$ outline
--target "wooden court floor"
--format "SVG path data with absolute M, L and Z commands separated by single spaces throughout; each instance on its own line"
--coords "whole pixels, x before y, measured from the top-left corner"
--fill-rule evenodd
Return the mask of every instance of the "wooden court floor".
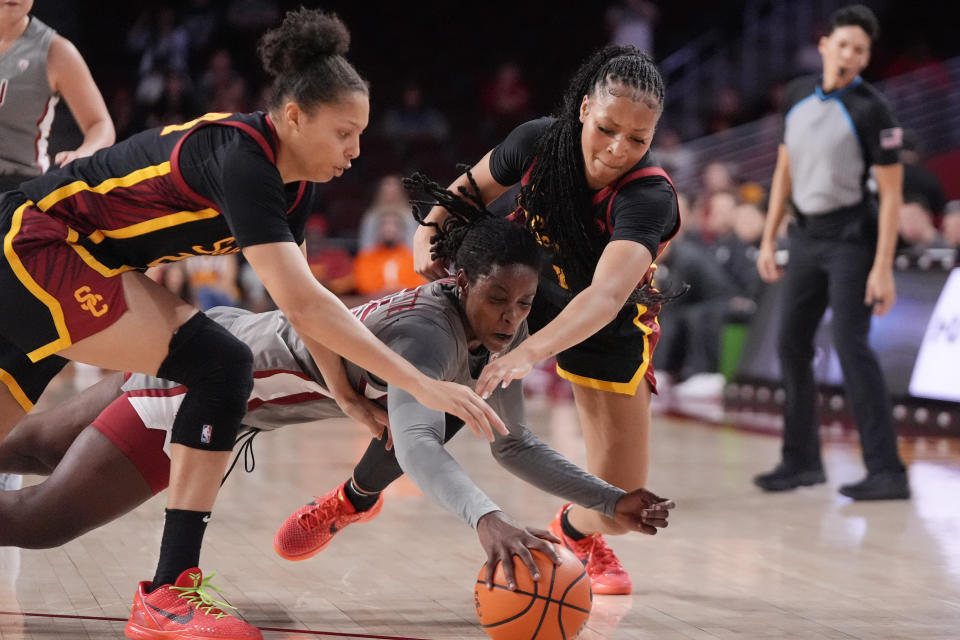
M 670 527 L 654 538 L 636 534 L 611 540 L 632 575 L 636 593 L 627 597 L 597 597 L 584 639 L 750 639 L 799 638 L 948 640 L 960 636 L 960 443 L 944 441 L 903 442 L 915 497 L 909 502 L 856 504 L 836 494 L 836 485 L 860 478 L 861 468 L 855 442 L 832 442 L 826 449 L 829 484 L 782 495 L 764 495 L 750 484 L 751 475 L 774 464 L 779 444 L 775 438 L 658 416 L 654 424 L 652 489 L 679 502 Z M 483 639 L 471 604 L 474 579 L 484 557 L 473 530 L 426 500 L 406 478 L 389 488 L 383 512 L 376 520 L 344 530 L 327 550 L 312 560 L 291 564 L 275 555 L 270 544 L 276 527 L 295 507 L 347 478 L 366 441 L 359 430 L 342 420 L 260 435 L 255 442 L 256 469 L 251 475 L 236 471 L 222 491 L 205 539 L 202 568 L 219 571 L 215 583 L 229 592 L 228 599 L 271 640 L 305 638 Z M 55 550 L 0 549 L 0 634 L 3 640 L 120 639 L 136 582 L 152 576 L 160 538 L 164 500 L 161 496 L 119 520 Z M 531 525 L 545 527 L 561 502 L 529 487 L 497 468 L 483 442 L 464 432 L 449 446 L 474 479 L 510 514 Z M 536 433 L 582 465 L 583 448 L 572 406 L 531 405 L 530 420 Z

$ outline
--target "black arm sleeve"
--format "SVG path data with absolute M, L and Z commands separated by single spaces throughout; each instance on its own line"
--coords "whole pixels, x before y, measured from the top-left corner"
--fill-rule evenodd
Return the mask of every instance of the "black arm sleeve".
M 553 118 L 541 118 L 536 120 L 529 121 L 517 127 L 493 151 L 490 158 L 490 168 L 492 177 L 501 185 L 510 186 L 519 182 L 535 157 L 535 149 L 537 140 L 553 122 Z

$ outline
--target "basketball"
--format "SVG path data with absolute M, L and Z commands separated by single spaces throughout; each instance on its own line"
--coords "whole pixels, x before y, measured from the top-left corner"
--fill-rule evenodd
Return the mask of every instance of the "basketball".
M 542 552 L 530 550 L 535 562 L 540 569 L 541 580 L 534 582 L 525 565 L 517 558 L 513 558 L 517 589 L 513 592 L 508 589 L 502 565 L 498 566 L 494 576 L 494 588 L 488 591 L 485 582 L 486 563 L 481 568 L 475 585 L 474 600 L 479 620 L 485 632 L 495 640 L 570 640 L 577 637 L 589 618 L 592 602 L 590 581 L 581 562 L 569 551 L 561 546 L 556 548 L 563 562 L 557 566 Z

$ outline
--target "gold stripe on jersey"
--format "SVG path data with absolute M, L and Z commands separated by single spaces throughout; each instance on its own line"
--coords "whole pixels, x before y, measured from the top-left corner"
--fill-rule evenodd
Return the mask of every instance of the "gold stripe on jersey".
M 221 215 L 215 209 L 207 208 L 196 211 L 183 211 L 140 222 L 129 226 L 116 229 L 102 230 L 96 230 L 89 235 L 89 239 L 98 245 L 106 238 L 128 239 L 134 237 L 148 234 L 152 232 L 200 220 L 208 219 Z
M 4 254 L 14 273 L 27 290 L 45 305 L 50 312 L 59 338 L 27 354 L 32 362 L 36 362 L 71 345 L 72 344 L 61 305 L 55 298 L 38 285 L 25 268 L 13 247 L 13 240 L 21 229 L 24 210 L 35 203 L 28 200 L 18 207 L 14 213 L 9 231 L 4 238 L 3 245 Z
M 159 164 L 139 169 L 121 177 L 108 179 L 93 187 L 83 181 L 76 181 L 55 190 L 39 201 L 35 206 L 44 212 L 62 200 L 84 191 L 90 191 L 102 195 L 118 187 L 128 187 L 145 180 L 169 174 L 171 170 L 170 162 L 166 161 Z
M 0 381 L 5 385 L 11 394 L 25 412 L 29 413 L 32 409 L 34 405 L 23 391 L 19 384 L 10 373 L 0 367 Z
M 611 382 L 574 374 L 563 369 L 557 364 L 556 371 L 560 377 L 580 386 L 605 391 L 629 395 L 634 395 L 650 364 L 650 347 L 649 336 L 654 330 L 643 324 L 640 320 L 647 311 L 647 306 L 637 303 L 638 313 L 633 322 L 639 328 L 643 335 L 643 361 L 629 382 Z M 659 327 L 659 319 L 654 320 Z
M 176 125 L 168 125 L 162 129 L 160 135 L 163 136 L 173 132 L 182 131 L 190 128 L 201 122 L 208 121 L 214 121 L 223 119 L 231 116 L 234 113 L 209 113 L 185 123 Z

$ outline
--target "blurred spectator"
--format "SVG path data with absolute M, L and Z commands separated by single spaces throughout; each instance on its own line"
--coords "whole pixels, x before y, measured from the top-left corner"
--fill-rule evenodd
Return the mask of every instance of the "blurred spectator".
M 500 138 L 520 123 L 530 119 L 532 115 L 530 90 L 521 68 L 515 61 L 509 61 L 500 65 L 496 70 L 493 77 L 485 83 L 481 91 L 481 101 L 484 111 L 484 115 L 490 130 L 490 135 Z
M 759 183 L 753 182 L 747 182 L 740 185 L 737 191 L 738 198 L 741 202 L 750 204 L 759 207 L 765 203 L 767 195 L 765 190 Z
M 146 275 L 159 284 L 163 285 L 167 290 L 184 300 L 191 300 L 192 297 L 185 271 L 183 261 L 178 262 L 164 263 L 149 268 L 146 272 Z
M 275 307 L 260 278 L 241 254 L 237 254 L 239 263 L 238 267 L 239 273 L 238 280 L 242 293 L 243 307 L 255 313 L 269 311 Z
M 447 120 L 439 110 L 424 104 L 422 88 L 416 83 L 409 83 L 404 88 L 400 105 L 389 107 L 384 115 L 381 124 L 382 133 L 402 147 L 412 141 L 419 140 L 443 141 L 448 138 L 450 128 Z
M 183 25 L 188 35 L 191 48 L 195 51 L 205 51 L 212 41 L 220 26 L 220 19 L 215 6 L 213 0 L 189 0 L 186 8 L 183 13 Z
M 665 126 L 657 130 L 653 143 L 654 152 L 657 159 L 673 180 L 675 184 L 687 184 L 696 177 L 693 175 L 695 156 L 683 146 L 679 133 L 676 129 Z
M 942 223 L 942 231 L 944 240 L 947 246 L 960 250 L 960 200 L 952 200 L 945 205 Z
M 722 162 L 710 162 L 703 167 L 700 179 L 701 187 L 691 211 L 692 216 L 700 219 L 700 232 L 703 240 L 708 243 L 712 240 L 713 234 L 709 221 L 712 214 L 711 207 L 711 199 L 714 194 L 720 192 L 733 193 L 735 186 L 732 171 L 728 165 Z
M 724 86 L 715 92 L 712 106 L 707 116 L 707 133 L 717 133 L 726 131 L 747 121 L 749 117 L 744 106 L 743 98 L 739 90 L 733 86 Z
M 696 374 L 717 372 L 719 364 L 719 348 L 720 332 L 727 313 L 729 302 L 736 294 L 737 288 L 727 273 L 717 262 L 712 252 L 704 251 L 699 242 L 691 242 L 686 236 L 685 227 L 681 226 L 680 234 L 674 238 L 657 260 L 656 286 L 663 291 L 674 291 L 685 283 L 691 286 L 686 294 L 664 305 L 660 315 L 660 322 L 663 329 L 658 346 L 654 353 L 654 365 L 658 373 L 664 373 L 674 382 L 682 381 Z M 688 207 L 686 197 L 678 193 L 682 220 Z
M 231 30 L 235 32 L 235 36 L 240 40 L 249 39 L 255 40 L 265 29 L 278 23 L 280 19 L 280 8 L 275 0 L 232 0 L 226 12 L 227 24 Z
M 917 137 L 912 131 L 905 131 L 900 157 L 904 172 L 903 187 L 904 200 L 919 196 L 923 198 L 935 216 L 941 213 L 946 202 L 946 197 L 940 179 L 931 171 L 923 165 Z
M 720 191 L 712 195 L 710 202 L 710 216 L 707 220 L 707 225 L 712 241 L 708 246 L 717 264 L 728 276 L 736 295 L 755 301 L 761 289 L 761 281 L 755 265 L 756 258 L 755 249 L 750 243 L 744 241 L 735 231 L 737 224 L 737 217 L 741 210 L 734 195 L 728 191 Z M 760 233 L 762 234 L 763 215 L 760 215 Z M 750 227 L 749 221 L 744 227 Z
M 212 53 L 200 81 L 200 94 L 205 101 L 203 112 L 226 112 L 245 111 L 248 106 L 245 96 L 246 90 L 246 83 L 235 70 L 232 56 L 226 48 L 219 48 Z
M 338 296 L 342 296 L 353 291 L 354 287 L 353 268 L 353 258 L 347 250 L 331 242 L 327 235 L 328 227 L 326 220 L 322 216 L 314 215 L 307 222 L 305 235 L 308 264 L 315 278 L 329 290 Z
M 375 246 L 360 251 L 354 260 L 354 276 L 357 292 L 370 297 L 379 297 L 402 289 L 421 285 L 425 281 L 413 270 L 413 255 L 410 247 L 406 241 L 406 224 L 402 214 L 385 212 L 379 216 L 377 240 Z
M 200 308 L 206 310 L 216 306 L 240 306 L 240 292 L 237 286 L 238 269 L 237 256 L 233 254 L 207 255 L 196 256 L 184 261 L 183 266 L 195 304 Z
M 184 74 L 169 69 L 163 77 L 164 81 L 162 91 L 156 102 L 147 109 L 144 123 L 147 128 L 186 122 L 201 114 L 201 108 L 195 98 L 189 78 Z
M 733 231 L 742 242 L 749 247 L 758 247 L 761 239 L 765 220 L 765 214 L 757 205 L 751 202 L 744 202 L 736 207 L 734 215 Z M 752 255 L 751 263 L 755 263 L 755 255 Z
M 139 79 L 136 91 L 137 99 L 141 104 L 152 105 L 159 101 L 164 91 L 168 71 L 187 75 L 189 71 L 188 58 L 190 45 L 188 31 L 178 23 L 178 16 L 172 7 L 163 7 L 156 9 L 151 8 L 143 11 L 127 37 L 127 49 L 141 55 L 138 69 Z
M 610 44 L 633 45 L 639 50 L 654 54 L 654 27 L 658 18 L 659 10 L 655 3 L 647 0 L 622 0 L 609 8 L 606 14 L 607 27 L 610 33 Z
M 383 214 L 400 215 L 404 222 L 406 229 L 404 243 L 411 247 L 416 229 L 419 225 L 412 214 L 412 208 L 406 191 L 399 176 L 395 175 L 387 175 L 380 180 L 373 201 L 361 218 L 358 241 L 359 250 L 371 248 L 377 244 L 380 225 L 380 218 Z
M 732 170 L 728 165 L 722 162 L 709 162 L 703 169 L 701 180 L 702 187 L 704 194 L 708 197 L 714 193 L 719 191 L 730 190 L 734 187 L 734 182 Z
M 899 214 L 899 224 L 898 228 L 900 241 L 898 249 L 911 255 L 919 255 L 928 249 L 937 248 L 944 248 L 948 245 L 935 227 L 933 214 L 923 196 L 912 195 L 905 198 Z
M 113 92 L 110 98 L 108 107 L 115 126 L 118 142 L 146 128 L 143 118 L 143 114 L 137 107 L 133 94 L 129 88 L 121 86 Z

